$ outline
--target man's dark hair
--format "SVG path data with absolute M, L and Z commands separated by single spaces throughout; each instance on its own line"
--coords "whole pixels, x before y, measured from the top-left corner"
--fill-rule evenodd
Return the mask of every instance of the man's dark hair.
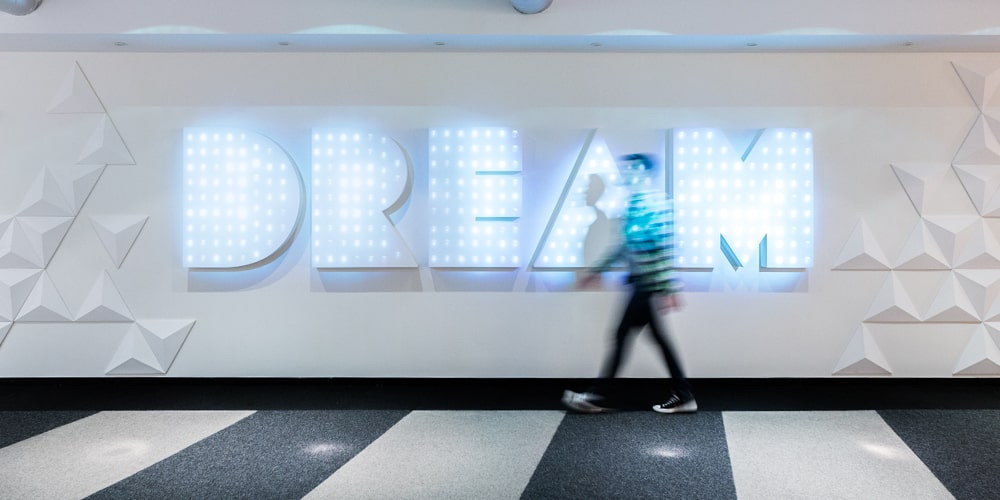
M 623 162 L 635 162 L 637 161 L 641 163 L 644 171 L 649 171 L 655 168 L 656 162 L 652 155 L 641 153 L 636 153 L 622 156 L 618 159 Z

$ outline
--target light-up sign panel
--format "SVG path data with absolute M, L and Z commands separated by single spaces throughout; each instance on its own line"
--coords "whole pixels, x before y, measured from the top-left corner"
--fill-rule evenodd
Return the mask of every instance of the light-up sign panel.
M 594 264 L 598 257 L 605 252 L 614 229 L 613 220 L 623 216 L 629 195 L 629 190 L 619 179 L 616 160 L 603 139 L 594 134 L 584 146 L 560 199 L 556 210 L 552 215 L 532 262 L 533 268 L 580 268 Z
M 521 177 L 522 163 L 521 139 L 518 130 L 496 127 L 473 128 L 438 128 L 429 130 L 428 155 L 429 185 L 429 263 L 431 267 L 476 268 L 490 267 L 503 268 L 520 266 L 519 219 L 521 215 L 522 189 Z
M 675 203 L 675 263 L 680 268 L 713 268 L 721 263 L 731 265 L 734 269 L 745 265 L 758 253 L 760 268 L 806 268 L 813 264 L 813 163 L 812 132 L 804 129 L 770 129 L 736 132 L 713 129 L 677 129 L 672 133 L 673 191 Z
M 293 236 L 299 219 L 302 203 L 302 182 L 294 164 L 280 146 L 264 136 L 247 131 L 213 128 L 186 128 L 184 132 L 183 203 L 183 262 L 187 268 L 233 268 L 255 264 L 273 255 Z
M 403 152 L 395 141 L 385 135 L 355 130 L 313 130 L 312 143 L 312 266 L 318 268 L 416 267 L 416 260 L 388 216 L 403 205 L 410 193 L 412 185 L 412 172 Z

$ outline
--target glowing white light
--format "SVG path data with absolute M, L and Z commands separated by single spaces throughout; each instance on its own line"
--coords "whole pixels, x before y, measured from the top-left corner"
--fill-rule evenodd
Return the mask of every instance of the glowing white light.
M 478 127 L 458 130 L 432 129 L 429 133 L 429 177 L 444 181 L 429 183 L 430 223 L 445 233 L 454 232 L 471 235 L 463 239 L 437 239 L 430 247 L 431 267 L 518 267 L 519 218 L 521 214 L 522 170 L 521 138 L 517 130 L 495 127 Z
M 812 173 L 812 134 L 806 129 L 767 129 L 760 132 L 731 132 L 709 129 L 674 130 L 673 143 L 675 158 L 681 150 L 686 152 L 685 169 L 674 169 L 673 190 L 675 205 L 675 222 L 678 227 L 708 227 L 721 228 L 719 233 L 705 234 L 711 238 L 696 240 L 679 232 L 674 251 L 679 263 L 710 262 L 715 255 L 715 262 L 726 262 L 718 259 L 719 249 L 708 245 L 708 241 L 718 243 L 722 235 L 732 248 L 741 250 L 739 260 L 745 265 L 752 257 L 747 251 L 756 250 L 767 235 L 762 264 L 769 268 L 798 268 L 811 266 L 813 248 L 811 231 L 813 210 Z M 724 180 L 713 176 L 709 166 L 713 163 L 726 171 Z M 715 210 L 698 210 L 702 205 L 711 205 Z M 776 156 L 785 158 L 781 162 L 773 163 Z
M 410 250 L 389 217 L 405 202 L 410 192 L 412 177 L 409 166 L 402 151 L 394 140 L 379 134 L 357 130 L 323 130 L 313 132 L 313 177 L 314 189 L 312 198 L 313 210 L 312 259 L 313 267 L 323 268 L 416 267 L 416 262 Z
M 185 168 L 183 179 L 183 261 L 185 266 L 193 268 L 232 268 L 254 264 L 274 254 L 293 236 L 303 205 L 302 182 L 292 161 L 276 143 L 256 133 L 220 128 L 189 128 L 184 130 L 184 165 L 199 165 L 199 169 Z M 245 245 L 232 245 L 233 240 L 240 240 L 239 233 L 244 232 L 248 223 L 256 227 L 267 227 L 271 234 L 266 238 L 257 238 Z M 250 173 L 250 178 L 233 179 L 236 171 Z M 261 168 L 261 164 L 282 166 L 278 170 Z

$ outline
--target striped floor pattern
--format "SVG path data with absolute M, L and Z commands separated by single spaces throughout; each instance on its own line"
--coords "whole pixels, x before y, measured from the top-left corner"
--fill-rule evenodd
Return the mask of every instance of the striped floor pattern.
M 0 499 L 327 499 L 563 499 L 643 498 L 724 499 L 1000 499 L 1000 410 L 758 411 L 714 412 L 667 416 L 645 411 L 582 415 L 549 410 L 499 411 L 459 410 L 337 410 L 277 411 L 0 411 Z

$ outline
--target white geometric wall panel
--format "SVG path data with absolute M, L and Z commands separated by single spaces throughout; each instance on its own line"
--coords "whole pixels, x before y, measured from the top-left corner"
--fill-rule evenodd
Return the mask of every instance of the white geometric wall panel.
M 970 199 L 976 207 L 979 214 L 984 217 L 1000 217 L 1000 163 L 990 165 L 954 165 L 954 169 Z
M 955 156 L 953 164 L 1000 164 L 1000 142 L 997 135 L 1000 130 L 1000 121 L 982 113 L 978 118 Z
M 411 251 L 390 218 L 408 200 L 412 187 L 413 171 L 399 144 L 389 137 L 379 134 L 357 130 L 333 129 L 313 129 L 312 266 L 319 268 L 355 268 L 418 267 Z
M 48 111 L 50 113 L 104 113 L 105 109 L 78 63 L 74 63 L 72 70 L 56 94 Z
M 943 185 L 945 177 L 951 173 L 951 164 L 892 164 L 891 167 L 918 214 L 927 214 L 927 202 L 931 195 L 929 191 L 940 190 Z
M 1000 88 L 1000 70 L 993 66 L 972 66 L 967 64 L 952 62 L 953 67 L 961 80 L 973 101 L 980 110 L 983 110 Z
M 73 217 L 15 217 L 0 236 L 0 268 L 35 268 L 40 269 L 46 267 L 58 248 L 73 222 Z
M 842 249 L 832 268 L 836 270 L 886 270 L 890 268 L 889 262 L 877 239 L 865 220 L 861 219 L 855 226 Z
M 957 268 L 970 269 L 993 269 L 1000 268 L 1000 244 L 990 223 L 984 219 L 980 219 L 972 224 L 956 236 L 961 245 L 957 248 L 953 266 Z
M 21 322 L 71 322 L 73 319 L 64 301 L 47 272 L 43 272 L 37 281 L 33 289 L 23 304 L 20 312 L 15 320 Z
M 0 321 L 13 321 L 35 286 L 37 280 L 42 273 L 39 269 L 4 269 L 0 268 Z
M 960 256 L 968 256 L 971 252 L 968 248 L 974 234 L 981 229 L 976 227 L 981 223 L 981 218 L 975 215 L 946 215 L 924 216 L 928 228 L 951 267 L 957 267 L 956 263 Z
M 586 267 L 596 263 L 587 261 L 588 242 L 593 238 L 601 238 L 599 225 L 595 225 L 601 213 L 608 221 L 618 219 L 624 213 L 629 195 L 629 188 L 619 181 L 616 160 L 603 138 L 591 131 L 575 163 L 555 209 L 552 213 L 531 261 L 531 267 L 539 269 L 570 269 Z M 593 246 L 604 249 L 604 245 L 596 241 Z
M 100 119 L 92 134 L 84 146 L 77 163 L 81 164 L 126 165 L 135 165 L 134 160 L 132 156 L 112 121 L 108 116 L 104 115 Z
M 120 268 L 122 263 L 135 242 L 148 219 L 147 215 L 91 215 L 90 220 L 94 230 L 107 253 L 116 266 Z
M 992 318 L 1000 314 L 1000 301 L 996 300 L 1000 297 L 1000 269 L 977 269 L 973 270 L 956 270 L 955 277 L 970 300 L 977 313 L 977 318 L 982 321 L 993 321 Z
M 18 211 L 18 216 L 41 216 L 74 217 L 75 209 L 66 199 L 54 173 L 46 167 L 40 174 L 28 190 Z
M 107 370 L 107 375 L 150 374 L 163 374 L 168 371 L 187 337 L 194 325 L 195 320 L 179 320 L 161 319 L 159 320 L 141 320 L 130 328 L 112 359 Z
M 897 263 L 894 269 L 901 270 L 943 270 L 950 269 L 948 259 L 933 236 L 927 222 L 923 219 L 919 219 L 904 244 L 896 261 Z
M 865 322 L 880 323 L 909 323 L 920 322 L 920 314 L 912 299 L 898 276 L 897 272 L 891 272 L 875 298 L 866 315 Z
M 863 325 L 858 328 L 833 371 L 833 375 L 891 375 L 892 371 L 890 366 L 867 326 Z
M 7 334 L 10 330 L 13 324 L 14 323 L 8 322 L 0 321 L 0 344 L 2 344 Z
M 813 135 L 808 129 L 770 129 L 731 131 L 717 129 L 674 129 L 672 136 L 673 190 L 675 207 L 676 257 L 678 267 L 713 268 L 721 255 L 734 269 L 747 265 L 753 254 L 759 254 L 760 268 L 804 268 L 813 266 Z
M 294 162 L 280 146 L 270 139 L 256 133 L 222 128 L 186 128 L 184 132 L 183 197 L 183 266 L 190 268 L 234 268 L 256 264 L 270 257 L 293 237 L 300 220 L 304 198 L 302 181 Z
M 109 274 L 105 271 L 99 277 L 92 287 L 81 306 L 77 315 L 76 321 L 89 322 L 126 322 L 135 321 L 133 316 Z
M 73 210 L 73 214 L 77 215 L 90 195 L 105 170 L 105 165 L 72 165 L 74 166 L 57 167 L 51 168 L 67 200 Z
M 522 200 L 522 159 L 521 138 L 519 130 L 502 127 L 475 127 L 471 128 L 431 128 L 428 133 L 429 209 L 429 266 L 439 268 L 515 268 L 521 265 L 519 223 Z
M 930 306 L 924 316 L 924 321 L 931 323 L 937 322 L 952 323 L 974 323 L 979 322 L 979 313 L 957 277 L 956 273 L 948 273 L 939 289 Z
M 969 341 L 955 367 L 954 375 L 1000 375 L 1000 349 L 997 344 L 998 332 L 998 325 L 987 323 L 978 326 Z

